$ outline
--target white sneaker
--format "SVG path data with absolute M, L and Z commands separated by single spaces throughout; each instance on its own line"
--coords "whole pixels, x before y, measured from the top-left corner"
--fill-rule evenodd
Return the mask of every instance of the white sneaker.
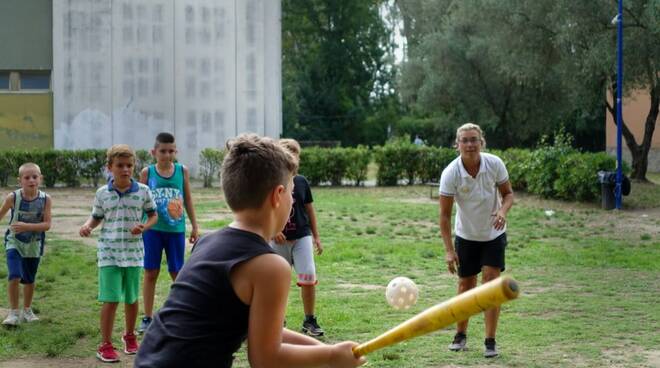
M 7 317 L 6 317 L 2 323 L 3 325 L 12 326 L 17 326 L 20 322 L 20 315 L 19 310 L 10 310 Z
M 28 322 L 28 323 L 32 322 L 39 321 L 39 319 L 34 313 L 31 308 L 25 308 L 22 312 L 20 318 L 21 321 Z

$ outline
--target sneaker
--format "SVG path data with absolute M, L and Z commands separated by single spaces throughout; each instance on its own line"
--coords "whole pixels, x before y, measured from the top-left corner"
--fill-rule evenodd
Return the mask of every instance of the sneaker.
M 98 348 L 96 355 L 98 359 L 104 362 L 119 362 L 119 356 L 115 350 L 111 342 L 107 342 L 101 344 Z
M 466 350 L 467 338 L 465 333 L 459 332 L 455 334 L 453 342 L 449 345 L 449 350 L 454 351 L 459 351 Z
M 136 335 L 133 333 L 128 333 L 122 336 L 122 340 L 124 344 L 124 352 L 129 355 L 132 355 L 137 353 L 139 346 Z
M 31 322 L 39 321 L 39 318 L 36 316 L 31 308 L 25 308 L 22 312 L 20 318 L 22 322 L 26 322 L 30 323 Z
M 305 319 L 302 326 L 302 332 L 310 336 L 315 337 L 319 337 L 324 335 L 324 332 L 322 328 L 318 324 L 315 316 L 313 316 Z
M 496 343 L 494 338 L 486 338 L 484 343 L 485 345 L 484 357 L 489 358 L 493 358 L 498 356 L 498 353 L 496 347 Z
M 7 317 L 6 317 L 2 323 L 3 325 L 12 326 L 17 326 L 20 322 L 20 314 L 19 310 L 10 310 Z
M 142 318 L 140 325 L 137 330 L 138 334 L 143 334 L 147 329 L 151 323 L 152 321 L 152 317 L 150 317 L 146 316 Z

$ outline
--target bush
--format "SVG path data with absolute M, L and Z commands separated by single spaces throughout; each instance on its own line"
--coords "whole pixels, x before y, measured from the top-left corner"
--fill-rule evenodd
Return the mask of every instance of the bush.
M 402 176 L 403 168 L 403 163 L 400 162 L 400 156 L 397 151 L 397 147 L 394 145 L 385 145 L 385 146 L 374 147 L 374 154 L 375 160 L 378 166 L 377 177 L 377 185 L 382 186 L 394 186 L 398 184 L 398 180 Z
M 80 169 L 83 164 L 83 158 L 80 151 L 66 151 L 62 150 L 60 151 L 55 151 L 55 161 L 57 165 L 57 176 L 56 180 L 64 182 L 67 187 L 80 187 Z M 55 182 L 53 182 L 51 186 L 54 186 Z
M 331 185 L 338 186 L 342 185 L 342 180 L 346 175 L 347 169 L 349 165 L 347 150 L 347 148 L 338 147 L 325 150 L 323 160 L 325 164 L 326 180 L 330 181 Z
M 8 186 L 8 179 L 13 176 L 16 177 L 18 176 L 18 169 L 19 165 L 17 163 L 19 160 L 17 151 L 4 151 L 0 153 L 0 186 L 4 187 Z
M 509 174 L 510 181 L 514 190 L 527 190 L 528 183 L 527 180 L 527 176 L 529 172 L 530 162 L 532 151 L 525 149 L 512 148 L 504 151 L 491 151 L 500 157 L 504 162 Z
M 106 151 L 101 149 L 88 149 L 86 150 L 77 151 L 80 157 L 80 161 L 79 162 L 80 166 L 79 170 L 80 176 L 88 180 L 88 183 L 94 187 L 99 187 L 99 179 L 105 177 L 106 155 Z
M 317 186 L 328 179 L 327 169 L 325 165 L 327 156 L 326 151 L 329 149 L 326 149 L 314 146 L 315 147 L 307 147 L 302 150 L 300 154 L 300 158 L 299 173 L 307 178 L 308 182 L 313 186 Z
M 430 147 L 421 147 L 421 162 L 419 172 L 419 178 L 423 183 L 434 182 L 439 182 L 442 172 L 447 165 L 456 158 L 458 154 L 456 150 L 452 148 Z
M 368 170 L 368 166 L 371 160 L 372 154 L 368 147 L 360 145 L 355 148 L 346 148 L 345 153 L 347 161 L 346 173 L 345 175 L 346 179 L 353 181 L 357 187 L 360 185 L 367 179 Z
M 136 156 L 136 160 L 133 175 L 136 180 L 139 179 L 141 171 L 146 167 L 152 164 L 155 164 L 156 162 L 154 158 L 149 151 L 145 150 L 136 150 L 135 152 Z
M 220 175 L 220 170 L 224 156 L 224 151 L 211 148 L 204 148 L 200 153 L 200 165 L 199 169 L 200 175 L 203 180 L 203 184 L 204 188 L 208 188 L 212 187 L 212 182 L 215 177 Z
M 555 135 L 554 145 L 550 145 L 546 136 L 541 139 L 539 148 L 530 153 L 527 177 L 527 185 L 528 191 L 546 198 L 556 198 L 556 193 L 554 183 L 558 179 L 560 166 L 562 165 L 562 160 L 565 156 L 578 152 L 571 145 L 572 141 L 572 137 L 561 130 Z
M 572 153 L 562 158 L 558 170 L 558 174 L 553 186 L 556 198 L 568 200 L 585 201 L 590 201 L 600 197 L 601 192 L 597 174 L 600 170 L 613 171 L 616 167 L 616 159 L 604 153 Z

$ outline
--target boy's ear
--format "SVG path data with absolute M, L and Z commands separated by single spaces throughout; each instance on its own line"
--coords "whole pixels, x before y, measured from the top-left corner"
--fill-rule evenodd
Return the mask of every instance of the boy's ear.
M 151 157 L 155 157 L 156 152 L 156 148 L 152 148 L 150 151 L 150 154 L 153 156 Z
M 270 197 L 271 206 L 274 208 L 278 208 L 280 206 L 282 193 L 286 190 L 284 186 L 280 184 L 275 187 L 271 192 L 269 197 Z

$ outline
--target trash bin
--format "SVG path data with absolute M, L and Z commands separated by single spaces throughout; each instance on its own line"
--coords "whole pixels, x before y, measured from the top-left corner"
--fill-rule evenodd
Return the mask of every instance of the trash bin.
M 602 208 L 608 210 L 614 209 L 616 205 L 615 198 L 616 178 L 617 174 L 616 172 L 602 171 L 598 171 L 598 179 L 601 186 Z M 625 175 L 622 177 L 621 190 L 622 197 L 630 194 L 631 190 L 631 182 Z
M 616 172 L 600 171 L 598 173 L 598 179 L 601 186 L 601 196 L 602 200 L 601 205 L 603 209 L 607 210 L 611 210 L 615 208 L 615 196 L 616 176 Z

